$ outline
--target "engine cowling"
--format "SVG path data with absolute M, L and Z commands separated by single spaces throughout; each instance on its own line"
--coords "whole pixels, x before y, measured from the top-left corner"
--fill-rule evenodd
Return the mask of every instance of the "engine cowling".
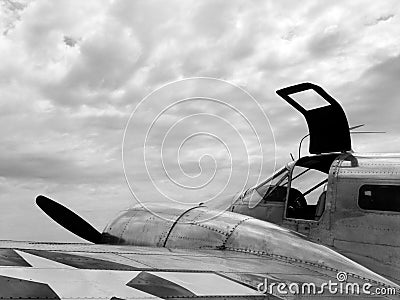
M 106 227 L 103 233 L 103 242 L 106 243 L 145 246 L 170 247 L 173 248 L 223 248 L 226 241 L 234 229 L 248 217 L 233 213 L 210 210 L 204 206 L 196 206 L 191 208 L 183 207 L 170 207 L 162 205 L 152 205 L 145 208 L 140 206 L 132 208 L 123 212 L 113 221 Z
M 345 271 L 372 279 L 385 284 L 392 285 L 393 283 L 327 247 L 309 240 L 302 235 L 298 233 L 274 224 L 232 212 L 211 210 L 204 206 L 198 206 L 190 208 L 184 207 L 170 207 L 162 205 L 152 205 L 145 208 L 138 206 L 125 211 L 121 214 L 107 226 L 102 234 L 103 243 L 113 244 L 158 247 L 195 249 L 216 249 L 243 252 L 290 261 L 290 263 L 312 265 L 339 271 Z

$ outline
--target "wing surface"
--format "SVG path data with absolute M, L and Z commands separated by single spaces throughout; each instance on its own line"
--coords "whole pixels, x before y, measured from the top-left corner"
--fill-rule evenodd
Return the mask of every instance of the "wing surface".
M 306 263 L 305 261 L 292 261 L 286 257 L 270 256 L 265 253 L 251 253 L 222 250 L 199 250 L 100 245 L 0 241 L 0 299 L 155 299 L 191 299 L 196 298 L 211 299 L 313 299 L 320 297 L 324 299 L 353 299 L 382 299 L 376 295 L 332 293 L 323 284 L 330 281 L 339 283 L 336 270 Z M 371 291 L 375 291 L 375 287 L 387 289 L 392 288 L 377 280 L 346 274 L 346 282 L 361 285 L 367 284 L 371 285 Z M 277 283 L 286 283 L 286 294 L 277 290 Z M 397 295 L 386 295 L 383 299 L 400 299 L 396 290 Z M 295 283 L 305 293 L 292 294 L 297 291 Z M 288 290 L 291 283 L 293 291 Z M 264 293 L 257 291 L 258 286 Z M 275 287 L 269 287 L 275 282 Z M 315 285 L 315 292 L 311 285 Z

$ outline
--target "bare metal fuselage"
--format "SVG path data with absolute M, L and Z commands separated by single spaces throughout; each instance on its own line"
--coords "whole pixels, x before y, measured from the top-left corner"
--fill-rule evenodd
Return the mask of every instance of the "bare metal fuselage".
M 194 249 L 218 249 L 236 252 L 246 252 L 267 257 L 275 257 L 293 264 L 312 265 L 330 269 L 335 272 L 344 271 L 385 284 L 392 285 L 391 282 L 324 245 L 310 241 L 302 235 L 295 232 L 269 222 L 258 220 L 254 218 L 226 211 L 214 211 L 203 206 L 199 206 L 188 209 L 184 207 L 169 207 L 162 205 L 150 205 L 145 208 L 138 206 L 125 211 L 105 228 L 103 235 L 103 243 L 126 245 Z
M 292 218 L 288 218 L 285 212 L 287 208 L 287 198 L 282 201 L 260 201 L 255 208 L 249 208 L 249 198 L 240 198 L 232 205 L 230 210 L 246 215 L 277 224 L 305 235 L 309 239 L 333 248 L 379 273 L 385 275 L 398 282 L 400 277 L 400 211 L 385 211 L 361 208 L 359 204 L 359 198 L 363 186 L 398 186 L 400 182 L 400 154 L 355 154 L 348 153 L 340 155 L 334 160 L 329 169 L 326 193 L 326 198 L 322 216 L 318 219 L 309 220 Z M 290 190 L 290 178 L 286 189 Z M 397 201 L 395 198 L 388 201 Z

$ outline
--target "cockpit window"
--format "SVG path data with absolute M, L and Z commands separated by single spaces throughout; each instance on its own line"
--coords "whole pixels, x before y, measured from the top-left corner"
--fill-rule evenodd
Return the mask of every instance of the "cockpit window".
M 318 220 L 322 215 L 324 209 L 325 203 L 326 188 L 328 177 L 326 173 L 312 169 L 299 166 L 295 166 L 291 175 L 290 186 L 288 189 L 288 199 L 286 207 L 286 217 L 289 218 L 311 220 Z
M 278 171 L 270 178 L 259 185 L 255 188 L 257 192 L 262 198 L 265 201 L 269 201 L 284 202 L 286 198 L 286 188 L 288 181 L 287 179 L 289 174 L 289 170 L 284 167 Z
M 256 186 L 247 190 L 238 198 L 244 201 L 248 201 L 250 209 L 262 201 L 265 203 L 270 202 L 285 202 L 286 214 L 287 218 L 314 220 L 319 220 L 324 211 L 326 198 L 326 189 L 330 167 L 332 163 L 340 154 L 338 153 L 332 153 L 320 155 L 303 157 L 294 162 L 291 162 L 277 171 L 272 176 Z
M 315 205 L 318 201 L 319 196 L 323 190 L 323 187 L 326 182 L 327 176 L 326 174 L 318 171 L 301 167 L 296 166 L 293 172 L 292 177 L 291 184 L 291 188 L 294 188 L 300 191 L 303 195 L 308 205 Z
M 359 190 L 359 194 L 358 203 L 361 208 L 366 210 L 389 211 L 396 212 L 400 212 L 400 186 L 396 185 L 363 185 Z

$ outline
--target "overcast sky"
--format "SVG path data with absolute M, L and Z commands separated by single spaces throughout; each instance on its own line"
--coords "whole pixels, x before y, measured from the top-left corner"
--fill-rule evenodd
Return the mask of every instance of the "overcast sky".
M 256 180 L 257 166 L 261 161 L 266 166 L 261 175 L 267 176 L 275 161 L 280 165 L 290 159 L 289 152 L 296 153 L 299 139 L 308 132 L 303 118 L 275 94 L 276 89 L 292 84 L 308 81 L 321 85 L 341 103 L 347 114 L 350 125 L 365 124 L 364 130 L 383 130 L 386 134 L 353 136 L 353 150 L 365 152 L 400 152 L 400 83 L 400 1 L 223 1 L 216 0 L 194 1 L 98 1 L 24 1 L 0 0 L 0 200 L 1 206 L 0 239 L 80 241 L 49 220 L 36 206 L 33 199 L 39 194 L 45 194 L 68 206 L 101 230 L 117 212 L 135 203 L 124 177 L 121 160 L 122 140 L 125 127 L 133 110 L 146 95 L 169 82 L 188 77 L 211 77 L 231 82 L 254 96 L 255 102 L 240 90 L 218 80 L 209 86 L 197 82 L 195 89 L 187 83 L 173 87 L 162 95 L 155 95 L 131 125 L 127 133 L 132 142 L 144 143 L 132 137 L 148 129 L 149 123 L 171 100 L 162 98 L 172 94 L 174 101 L 187 97 L 214 97 L 239 108 L 261 134 L 264 150 L 261 155 L 254 134 L 230 108 L 214 101 L 192 99 L 187 105 L 168 110 L 153 131 L 149 143 L 147 160 L 154 183 L 173 198 L 178 195 L 195 203 L 201 202 L 223 186 L 230 173 L 239 190 L 244 179 L 238 170 L 252 166 L 249 183 Z M 135 187 L 140 189 L 141 201 L 165 201 L 149 183 L 148 173 L 142 168 L 139 143 L 135 148 L 128 148 L 129 174 Z M 181 184 L 201 185 L 211 178 L 213 183 L 208 190 L 180 192 L 170 185 L 161 163 L 166 164 L 169 175 Z M 188 139 L 177 162 L 177 150 L 184 139 L 197 132 L 208 132 Z M 158 147 L 171 127 L 161 161 Z M 232 152 L 232 165 L 227 147 L 216 138 L 222 139 Z M 181 124 L 180 119 L 196 114 Z M 269 123 L 263 119 L 262 111 L 267 115 Z

